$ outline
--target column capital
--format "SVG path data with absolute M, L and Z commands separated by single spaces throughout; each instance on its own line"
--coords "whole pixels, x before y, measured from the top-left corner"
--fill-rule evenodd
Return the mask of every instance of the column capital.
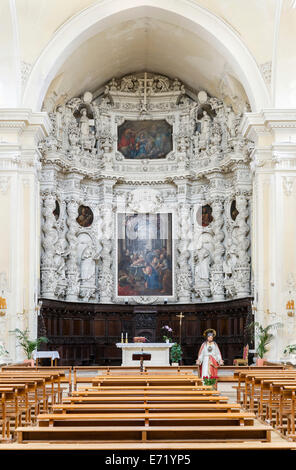
M 46 112 L 33 112 L 32 110 L 23 108 L 2 108 L 0 111 L 0 143 L 4 144 L 21 145 L 25 148 L 32 148 L 32 146 L 37 146 L 39 142 L 50 134 L 52 126 L 49 116 Z
M 270 145 L 274 143 L 292 142 L 296 143 L 296 109 L 264 109 L 257 113 L 245 113 L 241 122 L 240 131 L 244 137 L 252 140 L 257 144 L 265 143 Z

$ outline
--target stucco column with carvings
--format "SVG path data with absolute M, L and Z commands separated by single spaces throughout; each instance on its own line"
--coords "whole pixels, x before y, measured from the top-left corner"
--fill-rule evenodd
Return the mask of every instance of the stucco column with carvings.
M 114 241 L 115 243 L 114 234 L 114 221 L 112 208 L 112 204 L 110 203 L 105 203 L 102 209 L 102 224 L 101 228 L 102 232 L 102 237 L 101 241 L 102 245 L 100 269 L 99 279 L 100 301 L 103 303 L 110 303 L 114 295 L 114 288 L 112 267 L 113 261 L 112 262 L 113 251 Z
M 191 298 L 191 290 L 192 276 L 190 259 L 191 253 L 189 249 L 190 244 L 192 237 L 190 206 L 187 204 L 183 203 L 180 204 L 178 212 L 179 220 L 178 241 L 177 245 L 178 255 L 178 268 L 177 281 L 178 297 L 180 302 L 189 302 Z
M 213 264 L 211 274 L 211 287 L 213 299 L 217 301 L 224 300 L 224 283 L 223 260 L 223 256 L 225 249 L 223 243 L 224 238 L 224 234 L 222 230 L 224 224 L 223 209 L 223 201 L 217 198 L 213 201 L 212 206 L 213 223 L 212 223 L 214 235 L 214 243 Z
M 75 301 L 78 299 L 79 291 L 79 271 L 77 261 L 77 247 L 78 243 L 76 235 L 77 229 L 77 224 L 76 220 L 78 213 L 78 208 L 79 204 L 77 200 L 73 197 L 72 199 L 71 197 L 67 199 L 67 223 L 68 229 L 66 234 L 66 238 L 68 242 L 68 258 L 66 264 L 67 288 L 66 292 L 68 301 Z
M 248 251 L 250 243 L 248 235 L 249 233 L 249 227 L 247 220 L 249 216 L 247 196 L 240 194 L 236 197 L 236 206 L 238 213 L 236 220 L 236 224 L 238 225 L 237 234 L 237 254 L 238 260 L 235 269 L 235 283 L 237 295 L 240 297 L 245 297 L 249 296 L 250 292 L 250 273 L 249 264 L 250 258 Z
M 41 257 L 41 296 L 47 298 L 54 298 L 55 294 L 56 282 L 54 260 L 55 246 L 58 236 L 56 226 L 56 221 L 54 215 L 56 200 L 55 194 L 50 192 L 45 192 L 43 195 L 43 202 L 42 213 L 44 220 L 42 227 L 42 239 L 41 243 L 43 250 Z

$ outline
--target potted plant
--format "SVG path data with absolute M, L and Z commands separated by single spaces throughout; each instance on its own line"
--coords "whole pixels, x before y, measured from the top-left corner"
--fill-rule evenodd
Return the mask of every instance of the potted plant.
M 174 343 L 170 350 L 170 355 L 172 366 L 177 366 L 182 357 L 182 350 L 180 345 L 176 343 Z
M 259 322 L 255 322 L 250 325 L 250 327 L 255 326 L 255 334 L 257 347 L 256 350 L 257 355 L 256 366 L 264 366 L 264 356 L 268 349 L 267 347 L 273 339 L 275 335 L 271 331 L 278 328 L 282 326 L 282 323 L 276 323 L 268 325 L 264 328 Z
M 34 360 L 32 358 L 32 353 L 39 347 L 41 343 L 46 343 L 48 342 L 48 338 L 42 336 L 34 340 L 30 340 L 29 337 L 29 331 L 30 330 L 26 329 L 23 331 L 17 328 L 16 329 L 12 331 L 16 334 L 16 340 L 17 338 L 19 344 L 23 349 L 26 355 L 27 359 L 24 360 L 24 363 L 30 364 L 33 368 L 34 364 Z
M 3 344 L 0 344 L 0 362 L 5 361 L 9 358 L 9 353 L 5 348 Z
M 288 345 L 284 350 L 284 355 L 290 354 L 289 355 L 290 357 L 292 362 L 295 362 L 296 360 L 296 344 L 291 344 L 293 345 Z
M 172 342 L 171 338 L 167 335 L 172 335 L 173 330 L 168 325 L 164 325 L 162 328 L 163 332 L 163 341 L 168 343 Z

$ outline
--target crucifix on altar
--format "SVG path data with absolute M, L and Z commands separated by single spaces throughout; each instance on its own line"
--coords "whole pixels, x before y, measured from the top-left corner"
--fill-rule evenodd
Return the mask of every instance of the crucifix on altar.
M 180 313 L 176 315 L 179 319 L 179 344 L 181 347 L 182 335 L 182 319 L 185 317 L 181 311 Z M 180 364 L 182 364 L 182 360 L 181 359 Z
M 181 347 L 181 343 L 182 327 L 182 319 L 185 317 L 181 311 L 180 313 L 176 315 L 179 319 L 179 343 Z

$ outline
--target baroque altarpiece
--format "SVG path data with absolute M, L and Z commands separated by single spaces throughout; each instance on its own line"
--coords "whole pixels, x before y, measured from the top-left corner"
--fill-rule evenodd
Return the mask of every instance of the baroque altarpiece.
M 175 304 L 219 302 L 249 297 L 251 293 L 250 223 L 252 188 L 249 156 L 252 143 L 243 138 L 240 132 L 240 123 L 244 110 L 224 100 L 188 88 L 177 79 L 151 73 L 138 73 L 118 78 L 114 78 L 96 93 L 88 92 L 56 106 L 50 114 L 53 125 L 53 132 L 40 146 L 42 156 L 41 179 L 41 275 L 40 298 L 60 301 L 108 304 L 157 304 L 165 302 Z

